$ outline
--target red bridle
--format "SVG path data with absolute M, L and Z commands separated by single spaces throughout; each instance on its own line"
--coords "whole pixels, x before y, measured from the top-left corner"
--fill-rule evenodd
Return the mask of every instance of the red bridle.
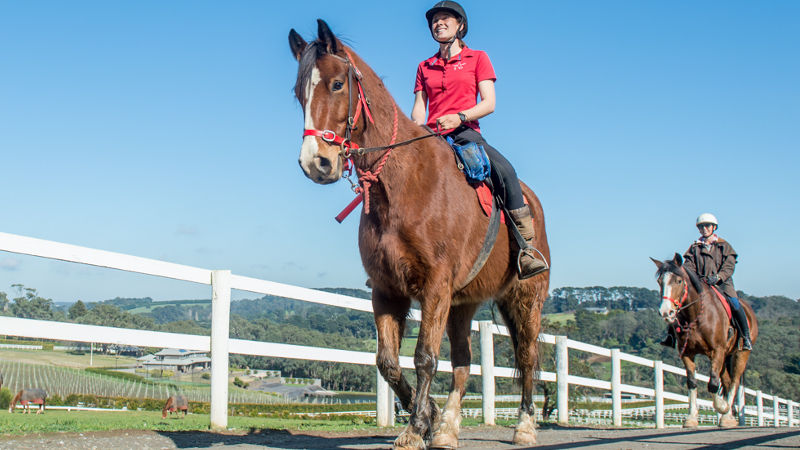
M 369 101 L 366 97 L 361 80 L 363 77 L 361 73 L 353 63 L 351 55 L 345 49 L 346 58 L 342 58 L 336 55 L 330 55 L 345 62 L 348 68 L 348 113 L 346 123 L 345 137 L 340 136 L 331 130 L 304 129 L 303 137 L 310 136 L 315 136 L 320 138 L 329 143 L 339 145 L 342 149 L 340 153 L 345 160 L 350 158 L 350 149 L 357 149 L 361 148 L 350 140 L 352 132 L 357 128 L 356 124 L 361 116 L 362 110 L 370 123 L 374 122 L 369 105 Z M 352 94 L 351 83 L 354 78 L 358 93 L 358 98 L 356 102 L 355 114 L 352 114 Z
M 672 297 L 666 296 L 662 296 L 662 299 L 665 299 L 670 301 L 676 308 L 680 310 L 683 304 L 686 300 L 688 296 L 688 284 L 687 284 L 684 279 L 683 283 L 684 285 L 684 292 L 680 300 L 680 301 Z
M 345 177 L 349 177 L 354 166 L 351 150 L 360 150 L 359 146 L 351 141 L 352 132 L 357 128 L 356 124 L 361 116 L 362 109 L 370 123 L 374 123 L 368 100 L 364 92 L 363 86 L 361 81 L 363 77 L 361 73 L 353 63 L 353 59 L 347 50 L 344 50 L 347 58 L 342 58 L 336 55 L 330 55 L 345 62 L 348 68 L 348 113 L 346 123 L 345 137 L 340 136 L 331 130 L 304 129 L 303 138 L 307 136 L 316 136 L 327 142 L 340 146 L 339 156 L 343 159 Z M 379 163 L 375 171 L 357 169 L 360 186 L 354 186 L 354 190 L 358 195 L 335 219 L 340 222 L 363 200 L 365 213 L 369 215 L 369 189 L 371 184 L 378 181 L 378 176 L 382 170 L 392 150 L 397 137 L 398 121 L 397 106 L 392 102 L 394 111 L 393 132 L 391 141 Z M 355 114 L 351 115 L 353 102 L 352 97 L 353 90 L 351 84 L 354 79 L 357 87 L 358 97 L 356 103 Z

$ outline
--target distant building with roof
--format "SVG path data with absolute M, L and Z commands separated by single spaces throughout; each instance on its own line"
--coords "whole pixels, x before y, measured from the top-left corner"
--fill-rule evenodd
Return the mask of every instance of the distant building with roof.
M 159 370 L 169 370 L 182 373 L 189 373 L 195 371 L 204 370 L 210 368 L 211 359 L 207 356 L 207 352 L 195 350 L 173 349 L 164 349 L 156 353 L 147 355 L 137 358 L 137 368 L 144 368 L 150 370 L 154 369 Z

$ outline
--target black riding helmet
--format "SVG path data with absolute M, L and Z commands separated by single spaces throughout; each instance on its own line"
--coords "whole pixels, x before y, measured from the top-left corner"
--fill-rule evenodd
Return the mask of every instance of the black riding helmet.
M 429 32 L 431 30 L 433 17 L 438 11 L 446 11 L 452 13 L 464 27 L 457 33 L 456 38 L 463 39 L 467 33 L 467 16 L 462 6 L 454 1 L 445 0 L 437 3 L 425 13 L 427 19 Z

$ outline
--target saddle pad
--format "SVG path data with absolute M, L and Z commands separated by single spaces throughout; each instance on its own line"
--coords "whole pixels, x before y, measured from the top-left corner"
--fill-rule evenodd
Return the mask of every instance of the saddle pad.
M 484 212 L 487 217 L 491 215 L 492 207 L 492 193 L 488 186 L 483 182 L 479 182 L 475 187 L 479 202 Z M 501 214 L 501 223 L 505 223 L 506 219 L 505 214 Z M 524 198 L 524 203 L 528 206 L 528 202 L 527 198 Z
M 715 287 L 714 286 L 710 286 L 722 304 L 726 312 L 729 322 L 732 318 L 732 314 L 729 303 L 728 302 L 724 295 Z

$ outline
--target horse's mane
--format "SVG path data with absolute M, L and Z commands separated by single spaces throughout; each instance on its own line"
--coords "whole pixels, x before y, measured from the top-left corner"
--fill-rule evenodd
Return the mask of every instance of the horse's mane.
M 684 272 L 687 274 L 694 288 L 698 293 L 702 293 L 705 289 L 704 284 L 698 275 L 693 271 L 685 269 L 681 271 L 682 266 L 677 264 L 673 260 L 668 260 L 662 264 L 656 273 L 656 277 L 660 277 L 665 273 L 669 272 L 682 277 Z

